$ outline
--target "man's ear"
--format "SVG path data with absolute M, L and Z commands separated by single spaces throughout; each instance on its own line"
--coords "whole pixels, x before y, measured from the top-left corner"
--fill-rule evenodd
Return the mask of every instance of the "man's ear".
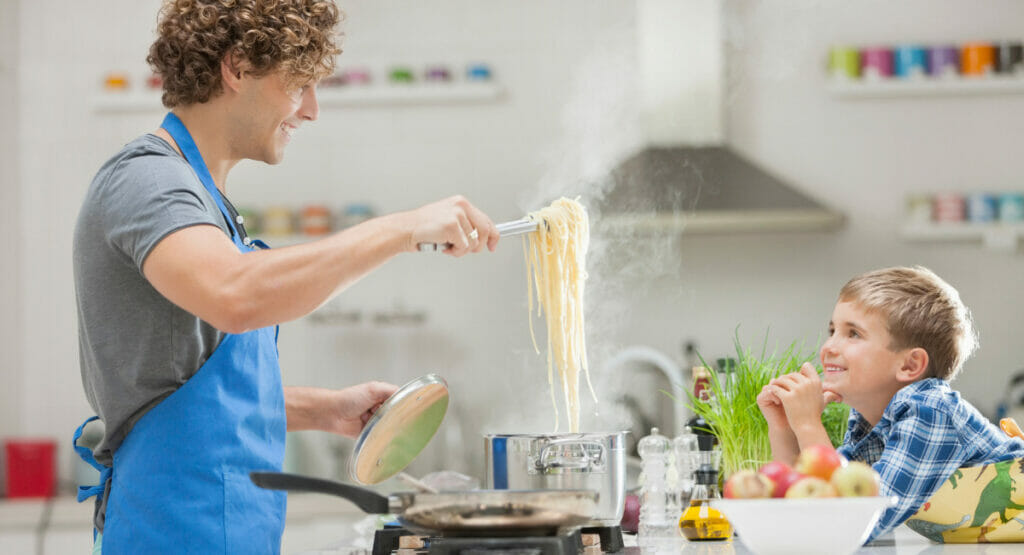
M 237 53 L 229 53 L 222 58 L 221 71 L 222 82 L 225 88 L 236 91 L 239 89 L 242 78 L 245 73 L 249 68 L 249 64 Z
M 900 368 L 897 373 L 897 380 L 904 383 L 910 383 L 926 377 L 929 360 L 928 352 L 924 349 L 919 347 L 907 350 L 905 354 Z

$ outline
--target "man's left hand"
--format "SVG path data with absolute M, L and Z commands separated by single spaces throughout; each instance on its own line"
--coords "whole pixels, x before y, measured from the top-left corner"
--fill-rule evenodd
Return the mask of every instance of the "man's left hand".
M 352 438 L 356 438 L 374 412 L 397 390 L 398 386 L 384 382 L 372 381 L 338 390 L 300 387 L 285 387 L 286 408 L 289 431 L 308 430 L 320 430 Z

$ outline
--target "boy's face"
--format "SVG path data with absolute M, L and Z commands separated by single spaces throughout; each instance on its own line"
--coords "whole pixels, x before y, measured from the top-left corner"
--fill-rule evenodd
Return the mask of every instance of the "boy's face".
M 839 301 L 836 305 L 829 326 L 829 337 L 821 347 L 820 356 L 824 370 L 823 389 L 841 395 L 843 402 L 853 407 L 872 423 L 877 423 L 892 397 L 904 384 L 897 380 L 897 373 L 904 364 L 905 352 L 890 350 L 891 338 L 884 319 L 879 313 L 865 311 L 856 303 Z

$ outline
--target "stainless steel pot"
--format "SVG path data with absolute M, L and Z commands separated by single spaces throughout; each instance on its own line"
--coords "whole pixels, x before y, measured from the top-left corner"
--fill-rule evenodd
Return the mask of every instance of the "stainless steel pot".
M 611 527 L 620 523 L 624 509 L 626 468 L 625 440 L 627 431 L 606 433 L 549 434 L 485 434 L 486 480 L 488 488 L 502 490 L 593 490 L 600 494 L 593 523 Z

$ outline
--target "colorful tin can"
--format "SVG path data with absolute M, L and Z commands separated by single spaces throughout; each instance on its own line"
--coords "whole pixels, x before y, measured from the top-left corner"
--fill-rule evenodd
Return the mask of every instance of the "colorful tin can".
M 925 48 L 917 45 L 904 45 L 894 48 L 894 72 L 895 76 L 905 79 L 911 79 L 922 78 L 926 76 L 928 72 L 927 63 L 927 52 Z
M 972 223 L 989 223 L 996 220 L 998 213 L 998 200 L 996 196 L 989 193 L 979 192 L 968 195 L 966 200 L 967 216 L 967 220 Z
M 838 79 L 858 79 L 860 76 L 861 60 L 861 54 L 859 50 L 853 47 L 841 46 L 835 46 L 830 49 L 828 67 L 830 77 Z
M 928 51 L 929 72 L 933 77 L 948 78 L 959 76 L 960 70 L 960 55 L 959 51 L 954 45 L 932 47 Z
M 861 52 L 861 74 L 865 80 L 878 80 L 890 78 L 893 74 L 893 53 L 891 49 L 883 47 L 864 48 Z
M 1004 193 L 999 196 L 999 220 L 1003 222 L 1018 223 L 1024 221 L 1024 193 L 1008 192 L 1010 193 Z
M 976 42 L 964 44 L 961 50 L 961 70 L 964 75 L 973 76 L 985 76 L 991 74 L 994 69 L 994 50 L 991 43 L 986 43 Z
M 965 199 L 960 193 L 952 192 L 936 193 L 933 197 L 933 220 L 937 222 L 949 223 L 954 222 L 963 222 L 965 217 Z

